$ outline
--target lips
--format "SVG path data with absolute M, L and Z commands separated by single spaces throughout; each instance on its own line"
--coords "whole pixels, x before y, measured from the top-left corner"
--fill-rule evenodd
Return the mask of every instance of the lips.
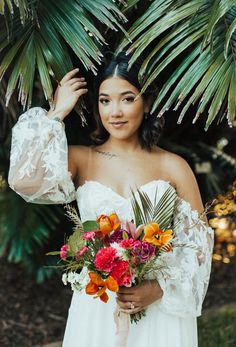
M 109 124 L 114 128 L 118 129 L 122 127 L 127 123 L 129 122 L 125 121 L 119 121 L 117 122 L 110 122 Z
M 128 122 L 126 121 L 120 121 L 118 122 L 110 122 L 110 124 L 115 125 L 125 124 Z

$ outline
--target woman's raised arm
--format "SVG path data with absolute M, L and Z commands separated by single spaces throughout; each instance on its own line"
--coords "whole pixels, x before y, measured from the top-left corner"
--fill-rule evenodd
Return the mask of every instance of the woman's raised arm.
M 12 133 L 12 143 L 10 159 L 9 182 L 10 187 L 23 197 L 26 201 L 36 203 L 64 203 L 74 200 L 75 196 L 75 190 L 73 180 L 77 173 L 74 165 L 71 159 L 68 168 L 68 150 L 67 141 L 64 129 L 64 125 L 61 121 L 68 115 L 75 105 L 81 95 L 88 91 L 84 88 L 85 84 L 84 79 L 74 77 L 77 72 L 77 69 L 68 73 L 62 80 L 55 94 L 55 109 L 48 112 L 39 107 L 33 108 L 23 114 L 13 128 Z

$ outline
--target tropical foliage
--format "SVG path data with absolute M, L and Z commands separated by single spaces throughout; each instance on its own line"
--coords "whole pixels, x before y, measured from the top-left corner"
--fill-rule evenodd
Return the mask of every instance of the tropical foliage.
M 236 5 L 235 0 L 194 0 L 190 1 L 180 0 L 154 0 L 142 16 L 137 19 L 128 31 L 130 38 L 124 38 L 118 49 L 121 50 L 128 46 L 129 50 L 134 50 L 130 65 L 144 52 L 146 58 L 140 72 L 140 78 L 144 83 L 143 91 L 154 81 L 161 81 L 166 70 L 171 68 L 172 72 L 163 85 L 155 101 L 152 112 L 158 108 L 160 116 L 174 105 L 175 110 L 182 106 L 178 122 L 181 122 L 186 112 L 193 104 L 197 104 L 197 111 L 193 121 L 194 123 L 204 111 L 208 113 L 206 125 L 206 130 L 214 119 L 222 120 L 226 116 L 231 127 L 235 119 L 236 109 Z M 131 4 L 138 1 L 130 1 Z M 133 40 L 130 46 L 130 39 Z
M 36 72 L 38 72 L 45 96 L 52 104 L 53 92 L 51 77 L 56 80 L 60 80 L 73 67 L 71 50 L 84 66 L 86 70 L 91 70 L 95 73 L 97 69 L 97 64 L 101 63 L 102 54 L 101 49 L 102 45 L 106 44 L 104 36 L 96 27 L 96 20 L 108 28 L 115 30 L 122 29 L 120 22 L 125 20 L 124 16 L 112 0 L 98 0 L 95 2 L 92 0 L 70 0 L 66 1 L 62 0 L 53 0 L 49 1 L 43 0 L 6 1 L 2 0 L 0 4 L 0 13 L 5 14 L 5 21 L 1 19 L 0 30 L 0 50 L 3 50 L 3 57 L 0 69 L 0 80 L 7 70 L 11 69 L 6 94 L 6 104 L 8 104 L 11 97 L 18 84 L 19 94 L 19 99 L 22 105 L 30 107 L 32 100 L 33 86 Z

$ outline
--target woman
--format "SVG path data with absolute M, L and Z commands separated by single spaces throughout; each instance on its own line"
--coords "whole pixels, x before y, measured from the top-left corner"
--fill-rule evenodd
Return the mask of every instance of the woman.
M 161 196 L 170 185 L 177 191 L 179 203 L 175 213 L 175 220 L 179 221 L 176 233 L 180 240 L 189 241 L 197 245 L 198 249 L 178 247 L 171 252 L 165 254 L 166 261 L 170 270 L 167 278 L 144 281 L 141 285 L 128 288 L 121 288 L 117 294 L 111 295 L 107 304 L 94 300 L 89 296 L 80 292 L 74 293 L 69 313 L 63 347 L 120 347 L 124 346 L 129 347 L 197 347 L 197 331 L 196 318 L 201 312 L 201 307 L 209 281 L 213 235 L 211 230 L 198 215 L 203 211 L 203 207 L 197 184 L 193 174 L 187 163 L 180 157 L 156 146 L 161 127 L 161 121 L 149 113 L 152 99 L 146 95 L 140 95 L 141 87 L 138 80 L 139 65 L 135 65 L 128 71 L 128 58 L 121 54 L 112 60 L 97 79 L 97 99 L 94 113 L 97 121 L 97 129 L 93 135 L 96 147 L 70 146 L 68 152 L 62 120 L 67 117 L 81 96 L 88 91 L 84 78 L 79 78 L 77 69 L 67 73 L 60 83 L 55 95 L 55 109 L 48 112 L 40 108 L 33 108 L 21 116 L 13 131 L 9 185 L 27 201 L 38 203 L 64 203 L 77 199 L 82 221 L 94 219 L 101 214 L 108 214 L 114 211 L 123 219 L 132 220 L 131 191 L 138 188 L 148 194 L 151 201 Z M 146 315 L 138 323 L 130 325 L 127 341 L 121 343 L 116 340 L 116 324 L 113 316 L 116 306 L 124 313 L 134 313 L 146 308 Z

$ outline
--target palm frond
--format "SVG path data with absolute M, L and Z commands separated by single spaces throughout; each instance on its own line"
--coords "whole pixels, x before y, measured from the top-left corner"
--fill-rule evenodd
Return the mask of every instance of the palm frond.
M 126 20 L 124 16 L 115 3 L 111 0 L 99 0 L 95 2 L 91 0 L 72 1 L 56 0 L 48 1 L 44 0 L 38 1 L 32 0 L 27 2 L 21 1 L 14 1 L 20 5 L 17 9 L 14 4 L 12 9 L 10 8 L 11 15 L 9 16 L 8 9 L 13 2 L 7 0 L 0 9 L 5 16 L 5 22 L 3 21 L 4 17 L 0 14 L 1 18 L 0 31 L 0 47 L 2 58 L 0 72 L 0 80 L 6 72 L 9 72 L 9 80 L 6 98 L 8 102 L 15 89 L 19 88 L 19 99 L 24 107 L 31 107 L 33 86 L 35 71 L 38 71 L 40 79 L 46 99 L 52 102 L 53 93 L 51 79 L 53 76 L 56 80 L 60 80 L 73 66 L 70 54 L 70 49 L 74 52 L 86 70 L 92 70 L 96 75 L 97 65 L 101 63 L 102 57 L 101 47 L 106 44 L 104 36 L 97 28 L 97 22 L 104 24 L 108 28 L 115 30 L 122 30 L 127 37 L 121 23 Z
M 0 257 L 8 250 L 8 260 L 14 262 L 24 262 L 27 256 L 29 256 L 37 249 L 41 248 L 46 242 L 49 236 L 50 231 L 54 231 L 58 223 L 62 213 L 58 207 L 35 205 L 26 203 L 15 193 L 8 190 L 4 192 L 1 192 L 0 203 L 2 211 L 0 221 L 0 238 L 1 242 L 0 249 Z
M 26 0 L 1 0 L 0 3 L 0 14 L 5 14 L 9 13 L 10 16 L 13 16 L 15 11 L 13 10 L 18 9 L 19 11 L 19 13 L 21 21 L 24 25 L 27 15 L 28 15 L 27 6 L 28 5 Z
M 192 104 L 196 104 L 196 113 L 194 123 L 202 113 L 208 113 L 205 130 L 207 130 L 211 123 L 216 119 L 222 121 L 226 116 L 231 127 L 236 117 L 236 97 L 234 93 L 236 86 L 235 74 L 236 66 L 236 5 L 234 0 L 219 0 L 211 1 L 207 0 L 177 1 L 170 0 L 168 1 L 154 0 L 147 11 L 141 17 L 137 19 L 128 32 L 132 41 L 131 46 L 127 39 L 123 39 L 117 51 L 125 48 L 134 52 L 130 61 L 130 66 L 142 54 L 147 55 L 140 71 L 140 79 L 142 83 L 144 92 L 154 81 L 161 84 L 160 91 L 154 103 L 152 112 L 156 112 L 158 107 L 159 117 L 170 108 L 178 109 L 182 108 L 179 119 L 180 123 Z M 163 74 L 171 66 L 173 72 L 163 79 Z
M 154 207 L 153 220 L 158 221 L 158 224 L 160 224 L 161 228 L 166 229 L 172 226 L 171 225 L 171 224 L 173 216 L 175 203 L 177 195 L 175 190 L 173 187 L 169 186 L 162 196 L 158 202 Z
M 177 195 L 175 190 L 173 187 L 169 186 L 158 201 L 156 201 L 157 191 L 153 204 L 149 197 L 146 193 L 140 190 L 137 191 L 138 196 L 136 198 L 136 193 L 132 193 L 132 205 L 134 216 L 136 226 L 143 224 L 147 224 L 153 222 L 158 223 L 162 229 L 166 229 L 171 227 L 174 211 L 175 204 Z
M 123 13 L 129 12 L 127 11 L 134 9 L 132 8 L 137 7 L 138 3 L 142 0 L 127 0 L 129 1 L 124 1 L 122 5 L 123 5 L 121 9 Z

